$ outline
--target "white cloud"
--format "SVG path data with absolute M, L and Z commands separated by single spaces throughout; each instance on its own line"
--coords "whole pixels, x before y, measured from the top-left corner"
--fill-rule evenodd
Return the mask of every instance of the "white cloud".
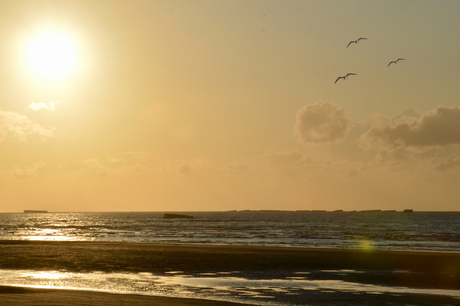
M 47 104 L 43 102 L 36 103 L 34 102 L 29 105 L 29 108 L 34 111 L 46 110 L 49 111 L 55 111 L 55 109 L 56 105 L 62 103 L 58 101 L 55 102 L 50 102 Z
M 349 115 L 344 108 L 340 108 L 336 105 L 330 102 L 317 101 L 316 103 L 307 105 L 298 111 L 296 115 L 297 119 L 295 126 L 295 132 L 298 136 L 301 143 L 311 143 L 315 144 L 334 143 L 342 141 L 346 136 L 348 131 L 352 125 L 352 121 Z
M 39 141 L 43 141 L 56 136 L 55 132 L 52 130 L 46 129 L 35 123 L 25 116 L 9 111 L 0 111 L 0 143 L 6 140 L 14 139 L 20 142 Z

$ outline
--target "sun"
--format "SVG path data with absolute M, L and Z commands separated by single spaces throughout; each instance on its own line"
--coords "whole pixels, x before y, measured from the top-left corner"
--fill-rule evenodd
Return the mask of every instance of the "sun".
M 76 44 L 69 35 L 55 31 L 44 31 L 33 36 L 26 46 L 26 57 L 27 63 L 32 72 L 40 78 L 53 79 L 61 79 L 69 76 L 77 69 L 79 60 Z

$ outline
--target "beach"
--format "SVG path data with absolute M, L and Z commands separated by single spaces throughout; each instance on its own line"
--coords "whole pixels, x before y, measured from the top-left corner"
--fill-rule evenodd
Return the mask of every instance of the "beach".
M 190 274 L 235 271 L 258 273 L 268 280 L 288 271 L 310 271 L 309 278 L 318 281 L 331 280 L 331 275 L 324 270 L 358 271 L 362 273 L 334 273 L 333 280 L 382 286 L 427 289 L 460 290 L 460 253 L 384 251 L 368 250 L 299 248 L 295 247 L 271 247 L 224 245 L 174 244 L 89 242 L 23 241 L 0 241 L 0 269 L 16 270 L 61 271 L 84 273 L 97 272 L 150 273 L 156 275 L 166 275 L 171 272 L 178 271 Z M 65 290 L 51 290 L 11 287 L 1 287 L 0 305 L 46 305 L 66 305 L 62 301 L 66 298 L 75 301 L 74 305 L 146 305 L 232 305 L 226 302 L 135 295 Z M 397 294 L 362 295 L 358 297 L 346 292 L 339 292 L 320 294 L 312 292 L 311 296 L 305 296 L 305 303 L 327 305 L 346 305 L 341 303 L 357 301 L 378 301 L 392 303 L 387 305 L 402 305 L 409 302 L 419 305 L 455 304 L 459 301 L 453 297 L 439 295 Z
M 177 306 L 196 306 L 200 305 L 207 306 L 231 306 L 244 305 L 227 302 L 203 300 L 194 299 L 176 298 L 127 294 L 114 294 L 97 292 L 68 290 L 40 289 L 30 288 L 4 287 L 0 287 L 0 305 L 37 306 L 78 305 L 105 306 L 111 306 L 128 305 L 133 306 L 154 305 Z

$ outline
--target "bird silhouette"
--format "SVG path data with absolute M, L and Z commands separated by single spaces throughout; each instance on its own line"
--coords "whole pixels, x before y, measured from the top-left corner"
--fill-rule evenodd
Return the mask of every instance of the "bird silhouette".
M 344 79 L 344 80 L 348 79 L 348 76 L 353 75 L 358 75 L 354 73 L 348 73 L 347 75 L 338 77 L 334 83 L 334 84 L 340 79 Z
M 396 64 L 399 62 L 397 61 L 404 60 L 406 59 L 402 58 L 398 58 L 398 59 L 394 61 L 390 61 L 390 63 L 386 66 L 389 67 L 392 63 Z
M 350 44 L 355 43 L 353 44 L 358 44 L 360 40 L 367 40 L 367 38 L 358 38 L 357 40 L 351 41 L 348 43 L 347 48 L 348 48 Z

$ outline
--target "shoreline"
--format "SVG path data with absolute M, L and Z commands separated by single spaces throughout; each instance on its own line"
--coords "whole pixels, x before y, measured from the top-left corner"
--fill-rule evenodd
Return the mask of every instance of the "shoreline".
M 397 251 L 341 249 L 326 249 L 295 247 L 280 247 L 224 245 L 176 244 L 69 241 L 50 241 L 0 240 L 0 269 L 9 270 L 58 271 L 81 273 L 101 272 L 108 273 L 122 272 L 140 274 L 145 272 L 165 276 L 174 271 L 180 271 L 185 274 L 197 275 L 201 273 L 239 271 L 243 277 L 252 274 L 262 275 L 266 279 L 275 279 L 287 271 L 309 271 L 308 279 L 315 281 L 333 280 L 380 286 L 401 287 L 427 289 L 460 290 L 460 253 Z M 320 299 L 353 298 L 357 297 L 345 292 L 333 295 L 326 292 L 314 297 Z M 46 294 L 56 295 L 55 290 L 67 292 L 63 295 L 69 295 L 69 290 L 55 289 L 21 289 L 27 291 L 24 296 L 44 296 L 34 290 L 54 291 Z M 18 298 L 22 296 L 10 291 L 13 287 L 0 287 L 1 299 L 8 296 Z M 439 300 L 460 301 L 452 297 L 427 295 L 423 300 Z M 419 300 L 421 294 L 404 294 L 398 298 L 406 301 Z M 174 297 L 161 305 L 183 305 Z M 360 273 L 336 273 L 332 276 L 325 270 L 348 271 L 357 271 Z M 87 299 L 95 294 L 99 297 L 99 292 L 85 292 L 79 295 Z M 393 295 L 384 293 L 378 299 L 390 300 L 395 299 Z M 205 300 L 214 303 L 208 305 L 236 305 L 233 303 Z M 160 298 L 149 296 L 141 296 L 145 298 Z M 105 299 L 113 299 L 109 295 Z
M 183 271 L 187 273 L 204 272 L 243 271 L 279 271 L 336 270 L 390 271 L 405 270 L 414 272 L 405 278 L 403 284 L 410 287 L 460 290 L 460 253 L 399 251 L 342 249 L 327 249 L 313 248 L 227 245 L 177 244 L 134 243 L 119 242 L 52 241 L 0 240 L 0 269 L 82 272 L 129 272 L 133 273 L 148 272 L 162 275 L 171 271 Z M 394 286 L 401 285 L 401 280 L 383 277 L 375 281 L 381 284 Z

